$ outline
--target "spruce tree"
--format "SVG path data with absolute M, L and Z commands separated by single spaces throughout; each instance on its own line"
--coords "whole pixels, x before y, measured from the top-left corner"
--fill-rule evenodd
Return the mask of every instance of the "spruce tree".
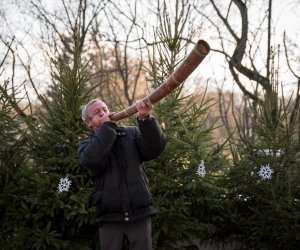
M 16 235 L 20 231 L 23 218 L 17 212 L 22 205 L 24 200 L 22 194 L 25 187 L 23 184 L 29 177 L 33 173 L 32 169 L 28 168 L 28 136 L 25 122 L 24 121 L 25 115 L 21 116 L 16 112 L 16 108 L 24 98 L 18 98 L 20 95 L 19 91 L 24 86 L 21 86 L 17 89 L 12 87 L 10 82 L 8 80 L 1 84 L 0 95 L 0 178 L 0 249 L 18 249 L 16 243 Z M 17 109 L 23 114 L 23 110 Z
M 226 213 L 223 217 L 228 219 L 224 226 L 219 228 L 221 236 L 242 242 L 247 249 L 298 249 L 300 245 L 299 211 L 300 207 L 299 198 L 300 164 L 298 155 L 299 149 L 299 93 L 293 101 L 293 96 L 280 95 L 280 85 L 277 73 L 273 65 L 271 77 L 272 89 L 271 93 L 264 93 L 264 102 L 256 103 L 247 103 L 247 110 L 244 114 L 251 125 L 251 131 L 237 121 L 238 137 L 232 140 L 234 151 L 234 165 L 231 169 L 225 184 L 228 190 Z
M 30 130 L 31 136 L 30 142 L 32 166 L 35 170 L 31 185 L 26 188 L 25 197 L 27 202 L 22 210 L 17 212 L 22 214 L 26 223 L 19 238 L 23 245 L 21 249 L 96 249 L 98 245 L 97 228 L 94 213 L 86 207 L 87 201 L 92 189 L 92 184 L 86 170 L 79 165 L 77 150 L 78 143 L 82 135 L 87 131 L 82 121 L 80 113 L 81 107 L 88 99 L 89 95 L 85 88 L 87 80 L 88 63 L 82 64 L 80 55 L 75 53 L 72 62 L 61 58 L 53 59 L 53 74 L 56 85 L 50 99 L 45 98 L 44 109 L 37 117 Z
M 219 177 L 226 165 L 226 159 L 221 153 L 222 145 L 214 145 L 212 141 L 212 133 L 214 125 L 208 123 L 207 118 L 212 102 L 203 100 L 197 104 L 194 95 L 185 95 L 182 85 L 154 106 L 154 114 L 162 125 L 167 136 L 167 145 L 163 154 L 157 159 L 146 164 L 146 171 L 149 176 L 152 193 L 154 197 L 154 205 L 159 210 L 153 221 L 153 239 L 155 249 L 179 249 L 188 248 L 202 241 L 208 241 L 213 238 L 216 223 L 220 222 L 220 217 L 222 206 L 220 197 L 223 191 L 218 184 Z M 176 14 L 173 21 L 169 14 L 165 5 L 160 14 L 160 24 L 156 31 L 156 43 L 150 54 L 148 70 L 152 88 L 155 88 L 170 76 L 170 75 L 179 64 L 187 44 L 180 36 L 187 20 L 189 8 L 184 5 L 180 11 L 178 2 L 176 3 Z M 197 170 L 202 166 L 202 170 L 197 175 Z

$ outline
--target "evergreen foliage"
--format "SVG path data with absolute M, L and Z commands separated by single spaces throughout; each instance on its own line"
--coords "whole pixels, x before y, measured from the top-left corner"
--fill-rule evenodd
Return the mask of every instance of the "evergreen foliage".
M 77 57 L 74 63 L 70 64 L 63 60 L 56 60 L 54 70 L 57 81 L 56 91 L 52 92 L 52 99 L 46 99 L 44 105 L 47 109 L 34 119 L 30 120 L 27 134 L 20 129 L 19 117 L 12 114 L 12 109 L 9 105 L 9 98 L 1 96 L 1 133 L 3 140 L 1 147 L 1 182 L 5 180 L 1 196 L 1 221 L 3 220 L 1 227 L 1 243 L 2 249 L 98 249 L 97 225 L 94 211 L 86 209 L 86 204 L 92 189 L 92 184 L 86 170 L 81 168 L 77 157 L 77 145 L 82 135 L 86 133 L 86 129 L 80 117 L 81 105 L 85 103 L 89 97 L 89 93 L 85 90 L 87 66 L 83 66 L 80 61 L 80 57 Z M 72 181 L 68 192 L 60 192 L 58 188 L 60 180 L 67 177 Z
M 0 249 L 18 249 L 16 246 L 15 235 L 19 233 L 20 227 L 18 225 L 22 224 L 23 218 L 16 212 L 23 204 L 24 199 L 22 195 L 27 186 L 22 184 L 24 184 L 33 171 L 25 166 L 29 165 L 28 158 L 28 152 L 27 148 L 28 138 L 26 127 L 21 116 L 15 111 L 14 107 L 19 104 L 23 100 L 17 98 L 18 90 L 9 86 L 11 82 L 5 81 L 1 87 L 0 98 L 0 182 L 0 239 Z
M 183 249 L 183 247 L 192 247 L 198 240 L 205 241 L 211 240 L 215 227 L 215 223 L 223 220 L 220 216 L 222 208 L 221 200 L 222 188 L 217 185 L 222 169 L 226 167 L 226 160 L 221 152 L 222 146 L 218 147 L 211 142 L 213 126 L 208 124 L 206 119 L 211 105 L 214 105 L 209 101 L 205 102 L 204 98 L 200 103 L 195 103 L 193 96 L 182 96 L 182 86 L 155 105 L 154 115 L 158 118 L 167 136 L 167 146 L 163 154 L 157 159 L 146 164 L 146 171 L 150 179 L 151 189 L 154 196 L 155 206 L 159 211 L 153 220 L 153 239 L 155 249 Z M 180 57 L 185 46 L 179 35 L 188 15 L 188 9 L 180 11 L 178 5 L 178 15 L 174 17 L 175 21 L 173 23 L 165 5 L 161 15 L 161 24 L 157 30 L 158 41 L 165 41 L 161 43 L 157 42 L 153 50 L 153 57 L 149 59 L 150 63 L 149 76 L 153 88 L 155 88 L 170 76 L 180 61 Z M 197 168 L 203 159 L 207 174 L 203 177 L 197 175 Z
M 279 84 L 273 71 L 272 93 L 266 93 L 263 102 L 248 104 L 248 112 L 244 115 L 251 119 L 251 131 L 247 130 L 242 124 L 238 123 L 238 137 L 231 142 L 235 144 L 234 159 L 234 164 L 227 178 L 226 185 L 228 192 L 225 205 L 227 213 L 223 216 L 229 220 L 223 226 L 219 228 L 222 240 L 238 240 L 244 244 L 244 249 L 300 249 L 300 227 L 299 221 L 300 217 L 299 188 L 300 175 L 299 166 L 299 137 L 299 94 L 293 104 L 291 97 L 287 102 L 285 96 L 279 97 Z M 262 168 L 268 166 L 271 170 L 269 178 L 263 178 L 260 172 Z
M 92 185 L 85 169 L 82 169 L 79 163 L 77 155 L 77 146 L 82 134 L 87 131 L 80 117 L 80 109 L 82 104 L 86 102 L 88 95 L 84 87 L 87 81 L 85 72 L 86 68 L 81 63 L 78 56 L 72 64 L 60 59 L 55 62 L 55 71 L 57 82 L 57 86 L 56 91 L 52 93 L 52 99 L 46 101 L 47 110 L 39 116 L 32 132 L 31 149 L 32 154 L 31 156 L 38 171 L 37 179 L 34 188 L 38 190 L 28 195 L 29 206 L 36 216 L 32 219 L 33 229 L 30 236 L 32 243 L 30 243 L 28 249 L 68 249 L 95 249 L 97 244 L 97 230 L 95 218 L 93 211 L 87 210 L 86 205 L 91 189 Z M 59 183 L 62 178 L 69 178 L 71 184 L 68 192 L 61 192 L 58 188 Z
M 210 142 L 212 134 L 212 127 L 206 127 L 205 120 L 209 106 L 202 106 L 198 107 L 193 103 L 180 103 L 186 99 L 178 98 L 176 104 L 180 106 L 176 110 L 176 105 L 171 109 L 164 107 L 160 107 L 165 110 L 155 111 L 169 113 L 163 118 L 158 118 L 165 121 L 165 130 L 168 140 L 166 149 L 163 155 L 156 160 L 147 164 L 146 169 L 150 176 L 152 191 L 157 209 L 158 213 L 154 220 L 153 236 L 156 243 L 156 249 L 178 249 L 182 244 L 187 245 L 192 244 L 193 240 L 207 241 L 211 240 L 214 233 L 216 223 L 220 223 L 222 219 L 220 216 L 222 209 L 221 197 L 223 193 L 222 188 L 218 185 L 220 174 L 226 165 L 226 161 L 220 152 L 222 147 L 218 147 Z M 197 174 L 197 167 L 203 161 L 205 167 L 206 175 L 202 177 Z M 163 105 L 167 103 L 171 100 L 166 100 Z

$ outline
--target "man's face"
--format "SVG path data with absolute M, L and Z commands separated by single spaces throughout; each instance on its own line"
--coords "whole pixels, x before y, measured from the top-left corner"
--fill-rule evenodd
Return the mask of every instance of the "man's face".
M 94 131 L 101 127 L 102 123 L 101 119 L 105 114 L 109 113 L 109 112 L 108 108 L 104 102 L 100 101 L 96 101 L 89 106 L 87 110 L 87 114 L 89 118 L 89 119 L 84 122 Z

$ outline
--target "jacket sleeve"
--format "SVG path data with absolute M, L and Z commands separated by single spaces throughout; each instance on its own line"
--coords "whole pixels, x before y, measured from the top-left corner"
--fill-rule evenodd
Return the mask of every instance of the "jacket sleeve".
M 87 168 L 92 176 L 100 174 L 104 171 L 107 165 L 108 157 L 113 145 L 116 138 L 116 132 L 114 129 L 115 124 L 111 122 L 105 122 L 97 132 L 93 134 L 91 138 L 80 143 L 78 149 L 78 154 L 81 165 Z
M 166 141 L 166 137 L 164 133 L 162 131 L 157 121 L 154 117 L 149 117 L 143 121 L 138 121 L 139 130 L 137 132 L 137 140 L 139 151 L 141 155 L 143 161 L 148 161 L 153 159 L 160 155 L 164 150 L 165 149 Z

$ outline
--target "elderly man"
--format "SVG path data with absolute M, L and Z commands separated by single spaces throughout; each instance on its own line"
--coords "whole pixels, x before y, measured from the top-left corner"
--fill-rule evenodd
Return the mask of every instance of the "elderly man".
M 78 149 L 78 152 L 81 165 L 88 169 L 95 186 L 94 192 L 90 195 L 89 206 L 96 206 L 96 214 L 99 220 L 99 234 L 101 250 L 117 250 L 122 249 L 123 237 L 127 237 L 131 250 L 148 250 L 152 249 L 151 225 L 151 216 L 155 214 L 153 206 L 153 201 L 149 190 L 148 179 L 145 173 L 143 162 L 154 159 L 162 153 L 165 147 L 165 136 L 155 118 L 149 115 L 152 109 L 151 103 L 142 100 L 136 101 L 137 115 L 137 126 L 120 127 L 110 119 L 111 114 L 107 106 L 104 102 L 98 99 L 95 99 L 86 104 L 82 111 L 82 118 L 86 125 L 90 127 L 91 131 L 89 139 L 81 142 Z

